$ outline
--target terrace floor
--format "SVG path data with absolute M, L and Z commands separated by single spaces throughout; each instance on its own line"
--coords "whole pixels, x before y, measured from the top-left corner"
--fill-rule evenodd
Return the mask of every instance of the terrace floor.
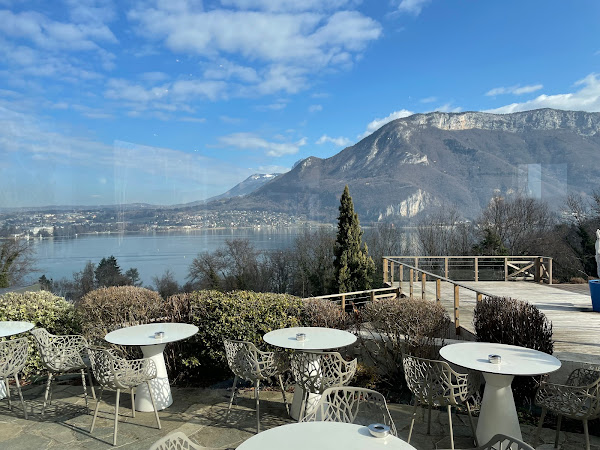
M 131 418 L 129 394 L 122 394 L 117 448 L 130 449 L 148 449 L 157 439 L 174 431 L 182 431 L 197 443 L 213 449 L 233 449 L 255 433 L 255 414 L 252 390 L 245 390 L 233 408 L 228 423 L 224 420 L 228 402 L 229 391 L 221 389 L 173 388 L 174 405 L 159 413 L 163 430 L 156 429 L 153 413 L 137 413 L 135 419 Z M 23 418 L 20 402 L 13 403 L 13 412 L 9 411 L 6 400 L 0 401 L 0 449 L 110 449 L 112 441 L 114 404 L 114 393 L 106 392 L 103 397 L 110 401 L 108 405 L 102 400 L 96 428 L 91 436 L 89 432 L 92 416 L 86 412 L 80 386 L 62 385 L 56 386 L 52 405 L 48 407 L 45 417 L 41 417 L 43 385 L 27 386 L 24 392 L 30 417 L 28 421 Z M 446 412 L 434 411 L 432 415 L 432 435 L 426 435 L 426 426 L 421 415 L 417 421 L 411 444 L 419 450 L 450 448 Z M 292 422 L 287 416 L 279 391 L 263 391 L 261 395 L 261 422 L 264 429 Z M 453 416 L 456 449 L 472 448 L 467 415 Z M 401 438 L 407 438 L 412 407 L 407 405 L 390 404 L 390 410 Z M 561 432 L 560 439 L 563 450 L 579 450 L 583 448 L 583 434 Z M 540 443 L 538 448 L 549 449 L 553 447 L 554 430 L 544 427 L 541 437 L 544 444 Z M 522 429 L 525 441 L 532 442 L 534 426 L 522 424 Z M 600 437 L 591 436 L 592 450 L 600 450 Z M 93 400 L 89 406 L 96 406 Z

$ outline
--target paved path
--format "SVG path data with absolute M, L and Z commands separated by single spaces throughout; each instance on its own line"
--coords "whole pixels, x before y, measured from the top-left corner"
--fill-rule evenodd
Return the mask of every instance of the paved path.
M 548 318 L 552 323 L 556 352 L 566 352 L 581 353 L 600 356 L 600 314 L 592 311 L 590 295 L 586 285 L 549 285 L 518 281 L 499 282 L 460 282 L 465 286 L 497 296 L 514 298 L 526 301 L 538 307 Z M 473 310 L 476 304 L 475 294 L 466 289 L 460 289 L 459 324 L 469 330 L 473 332 Z M 442 284 L 442 302 L 453 318 L 453 286 L 447 282 Z M 435 298 L 435 283 L 427 283 L 427 298 Z M 414 295 L 420 295 L 420 284 L 418 292 L 415 285 Z
M 234 449 L 255 433 L 255 418 L 253 392 L 250 388 L 243 392 L 226 422 L 225 417 L 229 392 L 223 389 L 179 388 L 173 387 L 174 405 L 159 413 L 163 430 L 156 429 L 153 413 L 138 413 L 132 419 L 128 394 L 122 396 L 117 448 L 132 450 L 147 450 L 156 440 L 174 431 L 182 431 L 195 442 L 211 449 Z M 57 386 L 54 392 L 53 401 L 44 418 L 40 416 L 43 386 L 27 386 L 24 391 L 30 415 L 29 421 L 23 418 L 19 401 L 10 412 L 6 401 L 0 402 L 0 449 L 18 450 L 45 449 L 73 450 L 84 449 L 112 449 L 112 437 L 114 405 L 114 392 L 105 392 L 104 396 L 109 403 L 102 401 L 96 429 L 92 435 L 88 433 L 92 415 L 86 414 L 80 386 Z M 433 410 L 431 435 L 426 434 L 427 427 L 422 414 L 418 416 L 411 443 L 417 450 L 446 449 L 450 447 L 447 412 Z M 287 416 L 279 391 L 261 391 L 261 423 L 264 430 L 293 421 Z M 456 449 L 473 448 L 466 414 L 453 414 L 453 419 Z M 390 410 L 401 440 L 407 438 L 412 409 L 410 405 L 390 404 Z M 583 449 L 583 434 L 560 431 L 561 450 L 579 450 Z M 538 448 L 551 449 L 555 432 L 549 428 L 544 428 L 541 436 L 543 444 Z M 534 427 L 522 423 L 523 436 L 526 441 L 532 442 Z M 600 450 L 600 437 L 591 435 L 592 450 Z M 597 429 L 590 425 L 590 430 L 597 434 Z M 285 441 L 280 448 L 285 449 Z

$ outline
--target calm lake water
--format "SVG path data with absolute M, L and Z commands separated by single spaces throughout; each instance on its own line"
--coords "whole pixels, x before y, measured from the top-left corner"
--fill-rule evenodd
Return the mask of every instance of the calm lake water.
M 83 269 L 88 260 L 97 265 L 103 257 L 115 256 L 123 273 L 131 267 L 137 268 L 144 285 L 151 285 L 153 276 L 160 276 L 168 269 L 173 273 L 179 283 L 185 283 L 190 264 L 200 252 L 211 252 L 225 245 L 225 240 L 238 239 L 248 239 L 257 250 L 283 249 L 292 246 L 297 236 L 302 233 L 301 229 L 262 229 L 251 229 L 196 230 L 188 232 L 135 234 L 113 234 L 81 235 L 76 238 L 49 238 L 32 241 L 37 271 L 32 278 L 33 282 L 43 274 L 55 280 L 65 277 L 71 279 L 73 273 Z

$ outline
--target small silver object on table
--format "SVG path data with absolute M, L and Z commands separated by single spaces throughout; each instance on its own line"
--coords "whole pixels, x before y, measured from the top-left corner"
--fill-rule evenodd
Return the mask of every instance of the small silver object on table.
M 304 333 L 297 333 L 296 336 L 296 340 L 299 341 L 305 341 L 306 338 L 306 334 Z
M 390 427 L 384 424 L 379 423 L 376 423 L 368 425 L 368 429 L 371 435 L 372 435 L 377 438 L 384 438 L 388 436 L 390 432 Z
M 490 354 L 488 357 L 489 362 L 493 364 L 500 364 L 501 362 L 501 356 L 496 354 Z
M 154 338 L 157 339 L 163 339 L 165 335 L 164 331 L 158 331 L 154 333 Z

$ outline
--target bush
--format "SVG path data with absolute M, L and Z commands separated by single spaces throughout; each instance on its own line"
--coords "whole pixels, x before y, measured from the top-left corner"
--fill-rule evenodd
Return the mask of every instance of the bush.
M 304 326 L 315 327 L 325 327 L 346 330 L 353 324 L 353 317 L 349 314 L 342 310 L 340 306 L 330 300 L 314 298 L 312 299 L 306 299 L 302 301 L 302 312 L 301 321 Z
M 448 315 L 444 308 L 439 304 L 426 300 L 411 298 L 383 299 L 367 303 L 357 316 L 356 326 L 366 354 L 380 370 L 382 381 L 388 384 L 394 395 L 398 394 L 403 383 L 402 364 L 402 353 L 429 358 L 436 357 L 439 350 L 439 341 L 449 326 L 450 320 Z
M 82 332 L 91 343 L 105 343 L 104 336 L 111 331 L 128 326 L 149 323 L 164 318 L 164 301 L 157 292 L 144 288 L 132 286 L 112 286 L 91 291 L 82 298 L 77 306 L 82 318 Z
M 474 311 L 473 321 L 478 341 L 514 345 L 538 350 L 549 354 L 553 354 L 552 325 L 545 316 L 537 307 L 526 302 L 510 298 L 494 297 L 489 297 L 478 303 Z M 513 382 L 512 386 L 515 399 L 518 403 L 527 404 L 531 402 L 535 393 L 536 381 L 534 377 L 518 377 Z
M 78 334 L 81 330 L 81 323 L 73 305 L 68 302 L 63 298 L 46 291 L 38 292 L 8 293 L 0 296 L 0 321 L 26 321 L 34 323 L 36 327 L 46 328 L 52 334 Z M 40 357 L 31 335 L 29 341 L 29 357 L 24 372 L 25 377 L 45 373 Z
M 190 300 L 192 312 L 192 323 L 199 327 L 199 333 L 184 342 L 185 346 L 182 357 L 190 369 L 192 376 L 201 377 L 206 381 L 222 379 L 223 376 L 231 374 L 227 364 L 222 339 L 235 339 L 249 341 L 260 347 L 264 347 L 263 334 L 276 329 L 301 325 L 302 302 L 299 298 L 286 294 L 258 293 L 247 291 L 237 291 L 226 293 L 215 291 L 197 291 L 190 294 Z

